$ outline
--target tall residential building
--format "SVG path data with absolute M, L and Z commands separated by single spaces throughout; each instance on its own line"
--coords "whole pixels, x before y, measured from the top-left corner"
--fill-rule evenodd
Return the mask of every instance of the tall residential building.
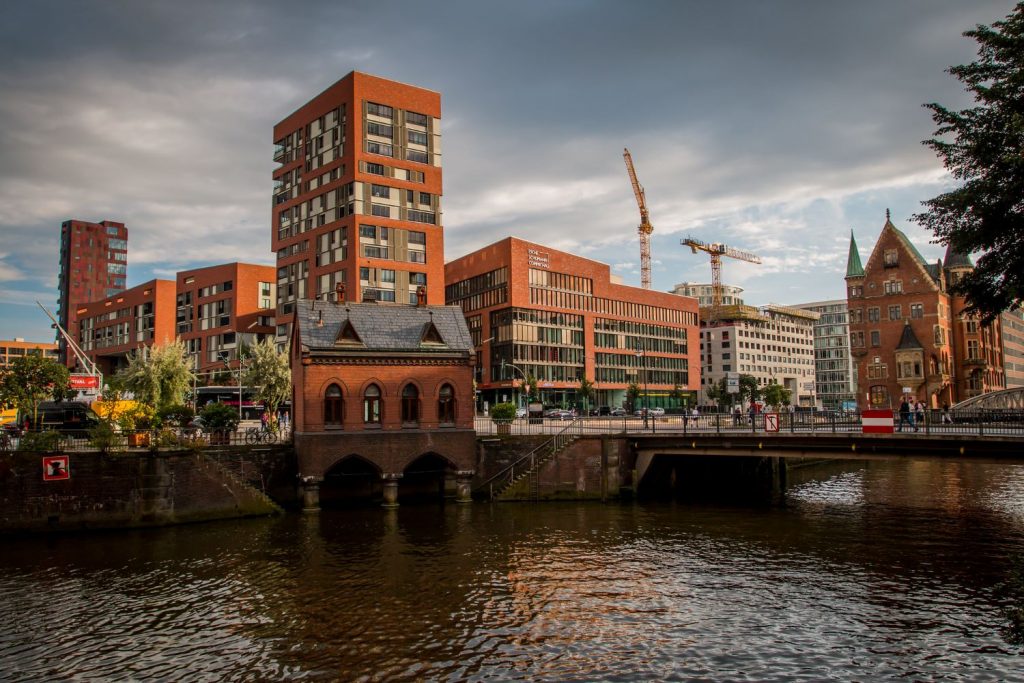
M 127 229 L 123 223 L 106 220 L 99 223 L 76 220 L 62 222 L 58 279 L 59 295 L 57 317 L 60 324 L 74 339 L 78 337 L 78 326 L 75 312 L 81 305 L 107 298 L 125 290 L 126 286 L 127 252 Z M 75 361 L 73 354 L 68 354 L 64 340 L 58 333 L 57 338 L 61 362 L 73 367 Z
M 274 126 L 274 159 L 279 165 L 273 172 L 272 247 L 277 257 L 277 336 L 280 341 L 287 339 L 298 299 L 329 299 L 341 287 L 347 301 L 373 300 L 415 305 L 418 288 L 425 288 L 427 303 L 443 304 L 444 259 L 441 213 L 442 179 L 439 93 L 353 71 Z
M 676 285 L 670 292 L 674 294 L 696 298 L 700 307 L 710 307 L 713 303 L 713 289 L 712 284 L 683 282 Z M 745 290 L 739 287 L 722 284 L 722 306 L 731 305 L 744 305 L 744 300 L 738 296 Z
M 820 316 L 814 325 L 814 350 L 816 382 L 816 392 L 822 408 L 837 410 L 856 400 L 856 385 L 855 366 L 850 350 L 848 314 L 848 305 L 845 299 L 798 304 L 794 307 L 818 313 Z
M 1004 313 L 1001 317 L 1001 335 L 1003 346 L 1003 358 L 1007 388 L 1013 388 L 1024 387 L 1024 308 Z
M 851 352 L 857 363 L 858 390 L 857 397 L 859 407 L 897 407 L 903 394 L 916 397 L 931 407 L 954 404 L 967 398 L 1005 387 L 1000 320 L 984 326 L 976 317 L 966 315 L 964 298 L 950 293 L 949 288 L 974 267 L 969 257 L 947 248 L 944 259 L 929 264 L 904 233 L 893 226 L 887 210 L 886 221 L 866 265 L 862 264 L 852 233 L 846 277 L 850 324 Z
M 695 340 L 698 328 L 697 302 L 691 298 L 623 285 L 612 276 L 608 265 L 515 238 L 509 237 L 448 263 L 445 272 L 447 303 L 462 306 L 477 355 L 476 381 L 483 400 L 491 404 L 512 400 L 523 379 L 530 376 L 538 381 L 540 397 L 544 404 L 560 406 L 581 403 L 578 393 L 581 377 L 594 382 L 595 395 L 588 401 L 591 406 L 623 406 L 628 386 L 635 383 L 645 394 L 650 406 L 677 407 L 685 400 L 692 406 L 700 383 Z M 673 395 L 677 386 L 683 396 Z
M 749 375 L 754 377 L 760 387 L 778 383 L 790 392 L 790 400 L 793 405 L 812 407 L 817 405 L 814 353 L 814 326 L 819 317 L 818 313 L 796 308 L 771 305 L 760 307 L 732 305 L 722 309 L 716 321 L 710 324 L 702 314 L 700 337 L 700 348 L 702 363 L 701 381 L 703 390 L 700 399 L 705 406 L 713 403 L 706 393 L 707 388 L 718 383 L 727 376 Z

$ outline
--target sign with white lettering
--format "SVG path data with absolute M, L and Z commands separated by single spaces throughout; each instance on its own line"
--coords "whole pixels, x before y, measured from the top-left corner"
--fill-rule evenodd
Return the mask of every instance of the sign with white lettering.
M 527 249 L 528 261 L 529 266 L 547 269 L 550 267 L 549 258 L 549 254 L 535 249 Z

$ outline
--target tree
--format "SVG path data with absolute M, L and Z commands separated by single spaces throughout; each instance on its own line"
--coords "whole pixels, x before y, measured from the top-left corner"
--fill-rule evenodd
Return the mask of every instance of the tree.
M 584 414 L 587 414 L 589 403 L 594 395 L 594 387 L 593 383 L 585 377 L 580 377 L 579 384 L 578 394 L 583 403 Z
M 952 176 L 963 183 L 960 187 L 924 202 L 928 210 L 913 217 L 932 231 L 939 242 L 962 254 L 980 253 L 973 271 L 951 286 L 953 293 L 965 296 L 969 313 L 977 313 L 988 323 L 1005 310 L 1020 308 L 1024 293 L 1024 183 L 1024 67 L 1024 1 L 1005 19 L 990 26 L 979 25 L 963 34 L 979 42 L 977 61 L 947 69 L 964 84 L 978 106 L 954 112 L 936 103 L 926 104 L 937 127 L 934 138 L 924 141 L 941 158 Z
M 7 369 L 0 374 L 0 404 L 17 408 L 25 414 L 32 414 L 34 423 L 39 404 L 47 399 L 62 400 L 69 394 L 69 372 L 67 368 L 51 358 L 46 358 L 39 354 L 30 354 L 15 358 Z
M 726 407 L 731 407 L 734 403 L 736 394 L 728 393 L 726 378 L 723 377 L 717 382 L 706 387 L 705 392 L 707 398 L 719 406 Z
M 292 385 L 289 355 L 288 349 L 278 352 L 274 340 L 267 338 L 246 350 L 246 362 L 248 366 L 243 379 L 244 384 L 254 388 L 254 397 L 263 403 L 269 415 L 275 416 L 279 406 L 290 398 Z
M 740 389 L 739 396 L 742 400 L 751 403 L 757 401 L 761 396 L 761 392 L 756 377 L 745 374 L 741 374 L 739 378 Z
M 159 410 L 170 406 L 183 404 L 186 392 L 190 390 L 194 378 L 188 354 L 183 342 L 178 340 L 151 348 L 144 347 L 130 353 L 128 357 L 128 365 L 115 376 L 115 385 L 133 393 L 136 400 L 151 406 Z
M 538 380 L 531 374 L 526 374 L 525 383 L 523 386 L 523 390 L 526 395 L 529 402 L 536 402 L 539 396 L 538 391 Z
M 763 399 L 765 403 L 777 409 L 781 405 L 788 405 L 791 397 L 791 391 L 776 383 L 772 383 L 765 387 L 763 391 Z
M 626 393 L 626 399 L 629 406 L 629 411 L 634 412 L 637 408 L 637 401 L 641 393 L 641 389 L 637 383 L 632 382 L 627 386 Z

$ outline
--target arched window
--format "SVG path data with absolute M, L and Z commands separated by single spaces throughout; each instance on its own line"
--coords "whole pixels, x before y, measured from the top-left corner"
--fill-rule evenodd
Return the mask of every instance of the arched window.
M 381 391 L 377 385 L 371 384 L 366 390 L 364 394 L 364 423 L 371 424 L 379 424 L 381 421 Z
M 419 421 L 419 393 L 417 388 L 414 384 L 410 383 L 403 387 L 401 403 L 401 414 L 403 423 L 414 423 Z
M 438 402 L 438 418 L 440 423 L 454 423 L 456 414 L 456 401 L 454 391 L 450 384 L 445 384 L 440 388 Z
M 324 424 L 328 427 L 337 427 L 341 426 L 343 419 L 343 401 L 341 388 L 336 384 L 331 384 L 327 389 L 324 396 Z

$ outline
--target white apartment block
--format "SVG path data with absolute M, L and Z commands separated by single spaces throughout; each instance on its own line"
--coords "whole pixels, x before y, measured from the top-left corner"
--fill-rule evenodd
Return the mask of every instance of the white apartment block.
M 814 344 L 814 327 L 819 317 L 818 313 L 774 304 L 759 308 L 742 305 L 734 305 L 723 308 L 718 321 L 709 325 L 702 314 L 701 329 L 701 405 L 712 405 L 705 392 L 706 388 L 719 382 L 730 373 L 753 375 L 761 387 L 774 383 L 780 384 L 791 392 L 791 404 L 810 408 L 819 405 L 816 392 Z
M 683 282 L 678 284 L 670 291 L 674 294 L 698 299 L 698 305 L 702 307 L 710 307 L 713 303 L 713 289 L 711 284 Z M 739 296 L 744 290 L 738 286 L 722 285 L 722 305 L 743 305 L 744 301 Z
M 856 402 L 856 364 L 851 354 L 848 318 L 848 303 L 846 299 L 799 304 L 794 307 L 814 312 L 820 315 L 814 326 L 814 346 L 817 395 L 822 407 L 826 409 L 837 410 L 843 408 L 843 402 Z

